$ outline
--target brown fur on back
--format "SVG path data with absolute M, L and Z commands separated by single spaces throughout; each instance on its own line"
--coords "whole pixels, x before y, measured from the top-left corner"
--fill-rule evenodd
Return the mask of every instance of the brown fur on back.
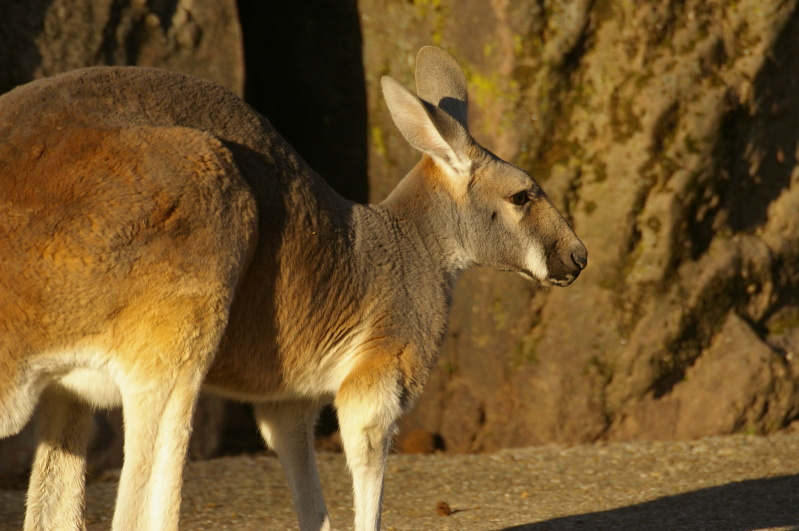
M 210 386 L 259 397 L 286 392 L 314 375 L 303 370 L 334 345 L 363 339 L 362 300 L 381 286 L 368 286 L 369 264 L 355 256 L 373 251 L 379 242 L 355 240 L 353 214 L 359 207 L 335 194 L 294 152 L 262 117 L 232 94 L 211 83 L 160 70 L 104 67 L 75 72 L 23 86 L 0 99 L 0 169 L 7 180 L 0 185 L 0 215 L 9 234 L 5 241 L 26 241 L 31 258 L 13 264 L 39 263 L 33 281 L 21 281 L 22 271 L 5 277 L 12 289 L 3 289 L 4 303 L 36 316 L 25 330 L 16 325 L 16 357 L 94 333 L 120 314 L 119 302 L 147 296 L 153 305 L 157 299 L 152 286 L 173 286 L 196 277 L 198 286 L 212 281 L 213 249 L 199 249 L 215 233 L 250 243 L 248 267 L 242 263 L 228 328 L 208 377 Z M 93 291 L 81 299 L 74 297 L 84 288 L 47 272 L 74 262 L 74 278 L 102 277 L 106 285 L 141 291 L 141 295 Z M 196 188 L 204 175 L 222 182 L 225 169 L 242 181 L 247 207 L 238 212 L 223 193 Z M 87 329 L 40 327 L 41 319 L 75 319 L 78 314 Z M 150 281 L 121 283 L 144 255 L 151 262 L 140 270 Z M 19 256 L 20 249 L 3 248 L 0 242 L 0 255 Z M 31 121 L 18 110 L 43 118 Z M 49 335 L 34 345 L 36 333 Z M 205 226 L 208 233 L 196 233 L 196 226 Z M 214 219 L 226 227 L 207 226 Z M 49 277 L 63 285 L 48 286 Z M 190 226 L 194 234 L 180 234 Z M 409 369 L 417 363 L 408 359 Z
M 17 89 L 0 99 L 0 338 L 0 371 L 13 383 L 26 356 L 41 355 L 82 342 L 94 343 L 98 348 L 113 349 L 130 340 L 138 328 L 150 344 L 168 345 L 175 330 L 166 329 L 159 333 L 156 322 L 146 320 L 156 307 L 164 313 L 194 312 L 179 301 L 200 297 L 210 303 L 229 288 L 219 284 L 236 280 L 243 265 L 235 259 L 254 243 L 256 216 L 255 199 L 224 142 L 207 132 L 182 125 L 180 117 L 161 114 L 158 90 L 149 91 L 158 102 L 152 115 L 161 120 L 142 120 L 142 108 L 129 101 L 116 116 L 105 107 L 112 96 L 101 78 L 130 75 L 132 69 L 97 69 L 46 80 Z M 148 70 L 154 81 L 165 75 L 165 81 L 186 83 L 188 78 Z M 128 343 L 124 351 L 136 357 L 135 349 Z M 243 131 L 240 139 L 253 136 Z

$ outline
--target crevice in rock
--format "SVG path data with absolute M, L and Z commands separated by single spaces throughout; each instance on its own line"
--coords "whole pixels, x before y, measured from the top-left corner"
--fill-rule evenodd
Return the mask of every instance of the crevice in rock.
M 316 171 L 335 189 L 347 198 L 361 202 L 368 201 L 366 97 L 359 12 L 356 0 L 310 0 L 299 2 L 263 2 L 259 0 L 238 0 L 238 6 L 244 44 L 246 73 L 245 98 L 253 107 L 266 116 L 279 132 Z
M 791 173 L 796 163 L 796 139 L 799 134 L 799 116 L 791 110 L 799 107 L 799 79 L 796 74 L 799 69 L 799 41 L 795 38 L 799 31 L 799 12 L 795 12 L 783 28 L 768 58 L 754 80 L 751 107 L 748 114 L 737 113 L 728 151 L 733 156 L 729 168 L 731 180 L 727 204 L 730 227 L 737 232 L 750 232 L 765 223 L 770 205 L 790 183 Z
M 168 32 L 172 25 L 172 21 L 177 9 L 180 0 L 150 0 L 149 4 L 150 6 L 150 10 L 159 17 L 161 27 L 163 28 L 164 32 Z

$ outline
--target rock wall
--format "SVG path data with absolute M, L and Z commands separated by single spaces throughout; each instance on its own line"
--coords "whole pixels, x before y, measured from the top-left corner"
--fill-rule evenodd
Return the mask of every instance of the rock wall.
M 239 95 L 243 92 L 244 74 L 243 45 L 235 0 L 11 0 L 0 3 L 0 86 L 0 93 L 31 80 L 87 66 L 102 65 L 134 65 L 166 68 L 214 80 Z
M 210 78 L 242 94 L 271 118 L 314 167 L 350 198 L 366 199 L 366 166 L 370 200 L 381 201 L 419 157 L 394 129 L 379 91 L 379 76 L 389 73 L 412 88 L 415 52 L 424 44 L 437 44 L 448 50 L 465 68 L 472 98 L 471 128 L 475 137 L 498 155 L 532 172 L 589 247 L 589 267 L 569 289 L 540 289 L 517 276 L 476 269 L 459 281 L 449 334 L 438 365 L 416 409 L 403 420 L 399 447 L 408 451 L 482 451 L 507 446 L 633 438 L 690 438 L 733 431 L 768 432 L 787 427 L 799 417 L 799 291 L 799 170 L 796 163 L 799 132 L 799 11 L 795 0 L 649 0 L 486 0 L 340 1 L 333 10 L 326 0 L 272 10 L 252 0 L 35 0 L 0 2 L 0 91 L 41 76 L 94 64 L 136 64 L 166 67 Z M 210 455 L 217 451 L 224 407 L 218 402 L 204 399 L 196 424 L 193 455 Z M 118 413 L 95 420 L 95 468 L 119 462 Z M 0 442 L 0 476 L 29 466 L 30 433 Z
M 589 249 L 589 267 L 569 289 L 538 289 L 513 276 L 480 270 L 467 274 L 458 285 L 448 340 L 428 390 L 402 426 L 410 447 L 419 442 L 456 451 L 478 451 L 513 445 L 637 438 L 685 438 L 738 431 L 769 432 L 788 426 L 799 414 L 797 383 L 799 344 L 798 268 L 799 170 L 796 163 L 799 134 L 799 15 L 795 1 L 610 1 L 418 0 L 403 3 L 361 0 L 370 136 L 369 176 L 372 200 L 381 200 L 418 157 L 396 133 L 378 92 L 380 75 L 389 73 L 412 88 L 414 52 L 423 44 L 440 44 L 465 67 L 474 109 L 470 126 L 479 142 L 531 172 L 571 222 Z

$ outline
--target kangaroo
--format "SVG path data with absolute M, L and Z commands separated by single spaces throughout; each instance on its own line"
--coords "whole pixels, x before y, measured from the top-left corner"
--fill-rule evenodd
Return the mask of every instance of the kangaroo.
M 194 404 L 201 390 L 254 404 L 256 421 L 266 443 L 276 451 L 286 475 L 302 531 L 331 528 L 313 455 L 313 429 L 321 406 L 334 403 L 354 490 L 355 528 L 360 531 L 380 528 L 384 470 L 397 419 L 418 397 L 435 362 L 446 330 L 453 284 L 461 272 L 476 264 L 521 274 L 547 285 L 568 286 L 587 264 L 587 250 L 530 175 L 479 146 L 468 133 L 466 77 L 453 59 L 440 48 L 424 47 L 416 57 L 417 97 L 389 76 L 382 79 L 384 97 L 396 126 L 422 158 L 383 203 L 358 205 L 339 196 L 308 167 L 262 116 L 216 84 L 167 71 L 132 67 L 93 67 L 30 83 L 0 97 L 0 437 L 18 433 L 38 407 L 38 443 L 28 491 L 25 530 L 84 529 L 85 458 L 92 410 L 122 405 L 125 424 L 124 456 L 112 529 L 177 530 L 182 476 Z

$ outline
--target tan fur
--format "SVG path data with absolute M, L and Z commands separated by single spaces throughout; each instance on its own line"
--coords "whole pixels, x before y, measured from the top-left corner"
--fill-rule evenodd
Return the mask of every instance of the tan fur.
M 127 68 L 88 69 L 29 84 L 0 99 L 0 437 L 19 431 L 40 401 L 41 442 L 32 471 L 26 529 L 81 528 L 86 435 L 90 408 L 122 405 L 125 418 L 125 453 L 113 529 L 176 529 L 179 511 L 181 475 L 194 405 L 202 384 L 210 392 L 254 403 L 258 426 L 283 463 L 302 529 L 330 529 L 313 454 L 313 426 L 320 406 L 334 402 L 354 486 L 357 530 L 379 528 L 385 463 L 396 419 L 421 393 L 445 334 L 452 287 L 460 272 L 476 263 L 519 273 L 562 286 L 572 282 L 586 263 L 586 250 L 530 177 L 477 145 L 468 134 L 465 77 L 451 58 L 439 49 L 424 47 L 419 56 L 419 98 L 388 78 L 382 82 L 392 116 L 407 140 L 424 153 L 421 161 L 381 205 L 357 205 L 338 196 L 300 159 L 263 118 L 230 93 L 210 83 L 159 70 Z M 510 199 L 521 192 L 528 200 L 517 206 Z

